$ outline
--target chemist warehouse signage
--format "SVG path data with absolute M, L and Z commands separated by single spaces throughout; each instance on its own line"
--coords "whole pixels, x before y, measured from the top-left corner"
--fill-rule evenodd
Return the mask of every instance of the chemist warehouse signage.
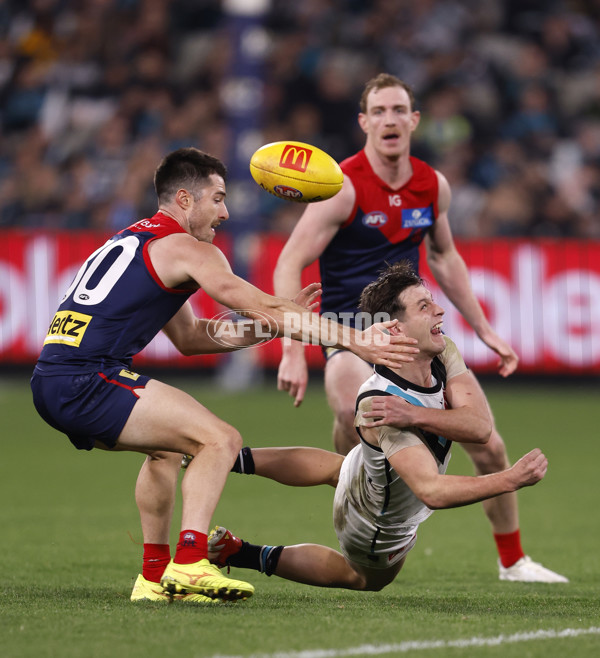
M 463 241 L 457 245 L 469 268 L 473 288 L 497 332 L 511 343 L 521 357 L 519 371 L 530 373 L 600 374 L 600 242 L 493 240 L 493 242 Z M 0 364 L 34 363 L 62 294 L 67 289 L 82 261 L 108 237 L 94 233 L 44 234 L 3 230 L 0 234 Z M 443 329 L 456 341 L 470 367 L 480 372 L 495 371 L 496 356 L 482 344 L 433 283 L 431 288 L 436 299 L 446 310 Z M 182 358 L 161 333 L 136 359 L 136 363 L 166 366 L 215 366 L 223 356 Z M 252 282 L 270 292 L 273 268 L 284 241 L 277 236 L 264 236 L 255 250 L 255 263 L 250 269 Z M 254 350 L 258 362 L 267 367 L 276 367 L 280 356 L 280 341 L 274 341 Z M 191 298 L 197 315 L 211 317 L 224 310 L 201 292 Z M 322 363 L 319 347 L 310 347 L 309 363 L 315 367 Z M 223 235 L 218 245 L 228 254 L 230 246 Z M 318 271 L 314 266 L 307 276 L 313 281 L 318 277 Z M 432 281 L 424 266 L 422 275 Z

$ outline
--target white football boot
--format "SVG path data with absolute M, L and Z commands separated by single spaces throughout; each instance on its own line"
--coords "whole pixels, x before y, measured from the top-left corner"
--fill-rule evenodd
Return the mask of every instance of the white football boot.
M 503 567 L 499 561 L 499 579 L 504 581 L 523 582 L 556 583 L 567 583 L 570 581 L 565 577 L 546 568 L 540 564 L 531 560 L 530 556 L 525 556 L 509 567 Z

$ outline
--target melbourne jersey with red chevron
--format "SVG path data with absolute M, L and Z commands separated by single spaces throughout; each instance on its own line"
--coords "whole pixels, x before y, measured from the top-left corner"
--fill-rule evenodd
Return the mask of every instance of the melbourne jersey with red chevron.
M 151 218 L 142 220 L 121 231 L 111 238 L 88 258 L 74 278 L 50 324 L 36 369 L 37 374 L 77 374 L 100 371 L 111 366 L 130 367 L 132 357 L 144 348 L 181 307 L 195 289 L 171 289 L 164 286 L 156 274 L 148 254 L 148 246 L 154 240 L 174 233 L 185 232 L 175 220 L 160 212 Z
M 323 290 L 321 302 L 321 312 L 356 313 L 358 301 L 363 288 L 374 279 L 386 263 L 393 263 L 406 258 L 418 269 L 419 247 L 429 229 L 433 226 L 438 214 L 438 180 L 434 169 L 417 158 L 410 157 L 413 174 L 407 183 L 399 189 L 393 189 L 375 174 L 363 149 L 340 164 L 344 174 L 350 178 L 356 192 L 356 200 L 350 215 L 340 228 L 320 257 L 320 267 Z

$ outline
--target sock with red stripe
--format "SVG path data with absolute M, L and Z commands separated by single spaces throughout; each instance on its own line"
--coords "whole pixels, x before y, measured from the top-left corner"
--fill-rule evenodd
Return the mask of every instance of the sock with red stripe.
M 196 530 L 183 530 L 180 534 L 174 558 L 174 562 L 181 564 L 190 564 L 207 558 L 207 535 Z
M 152 582 L 159 583 L 162 575 L 166 567 L 170 561 L 170 548 L 168 544 L 156 544 L 144 543 L 143 564 L 142 574 L 145 579 Z
M 514 564 L 525 555 L 521 545 L 520 534 L 520 530 L 518 529 L 512 533 L 498 534 L 494 534 L 494 537 L 502 566 L 508 568 Z

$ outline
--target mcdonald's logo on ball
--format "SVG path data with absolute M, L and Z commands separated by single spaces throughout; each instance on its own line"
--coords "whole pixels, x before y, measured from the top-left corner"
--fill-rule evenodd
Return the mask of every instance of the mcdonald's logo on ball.
M 282 153 L 279 165 L 283 168 L 292 169 L 301 172 L 306 172 L 313 150 L 304 147 L 300 147 L 290 144 L 286 144 Z
M 329 154 L 314 146 L 300 142 L 288 141 L 281 141 L 264 145 L 253 154 L 250 163 L 250 172 L 253 178 L 263 189 L 280 198 L 290 201 L 305 203 L 317 202 L 330 198 L 339 192 L 343 183 L 343 174 L 338 164 Z

